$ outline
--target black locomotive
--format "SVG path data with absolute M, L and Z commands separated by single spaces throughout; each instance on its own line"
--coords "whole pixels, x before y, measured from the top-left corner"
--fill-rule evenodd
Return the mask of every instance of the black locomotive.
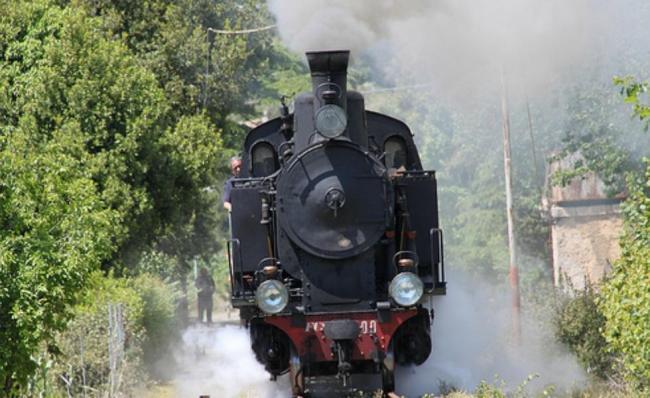
M 348 385 L 352 373 L 380 373 L 384 393 L 394 391 L 394 364 L 422 364 L 431 352 L 430 326 L 434 314 L 422 306 L 433 295 L 446 293 L 442 248 L 442 232 L 439 228 L 435 172 L 423 170 L 410 130 L 404 123 L 386 115 L 365 110 L 364 99 L 360 93 L 347 90 L 348 51 L 307 52 L 314 91 L 296 95 L 293 114 L 283 102 L 280 116 L 251 130 L 244 141 L 242 174 L 232 182 L 231 238 L 228 246 L 233 305 L 249 328 L 256 357 L 274 377 L 289 371 L 294 396 L 310 395 L 310 383 L 325 378 L 337 378 L 342 386 Z

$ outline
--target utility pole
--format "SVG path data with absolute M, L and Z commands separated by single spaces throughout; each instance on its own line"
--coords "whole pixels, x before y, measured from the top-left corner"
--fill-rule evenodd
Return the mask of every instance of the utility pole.
M 516 253 L 514 229 L 512 192 L 511 169 L 511 159 L 510 128 L 507 95 L 507 90 L 504 71 L 502 73 L 502 117 L 503 139 L 504 167 L 506 191 L 507 222 L 508 232 L 508 242 L 510 263 L 509 264 L 509 275 L 512 298 L 512 312 L 513 334 L 515 342 L 519 344 L 521 336 L 520 315 L 520 303 L 519 280 L 516 258 Z
M 533 129 L 532 119 L 529 102 L 528 97 L 526 97 L 526 105 L 528 121 L 529 133 L 531 144 L 532 157 L 534 164 L 534 168 L 535 172 L 534 181 L 536 181 L 540 176 L 537 158 L 536 151 L 536 147 Z M 540 187 L 540 194 L 542 190 Z

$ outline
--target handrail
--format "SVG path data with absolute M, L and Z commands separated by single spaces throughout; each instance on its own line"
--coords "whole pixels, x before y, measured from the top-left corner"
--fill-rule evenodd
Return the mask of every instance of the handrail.
M 241 275 L 240 285 L 243 290 L 243 266 L 241 263 L 241 244 L 239 239 L 233 238 L 227 240 L 227 250 L 229 266 L 230 277 L 231 291 L 231 296 L 235 296 L 235 275 L 236 273 L 232 250 L 231 243 L 234 245 L 236 244 L 238 251 L 238 259 L 240 275 Z
M 422 175 L 434 175 L 435 177 L 436 171 L 437 170 L 406 170 L 401 172 L 400 173 L 400 174 L 405 175 L 415 175 L 413 176 Z
M 437 268 L 436 272 L 437 278 L 435 285 L 443 287 L 446 283 L 445 277 L 444 256 L 444 247 L 443 230 L 440 228 L 431 228 L 430 231 L 431 256 L 431 269 L 432 275 L 434 272 L 434 263 Z M 436 259 L 433 258 L 434 254 L 434 244 L 434 236 L 435 234 L 437 239 L 438 245 L 438 258 Z

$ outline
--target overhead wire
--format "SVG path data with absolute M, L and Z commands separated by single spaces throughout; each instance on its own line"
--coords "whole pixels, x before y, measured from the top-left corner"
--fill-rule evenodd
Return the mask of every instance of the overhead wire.
M 211 32 L 218 34 L 232 35 L 243 34 L 247 34 L 270 30 L 276 27 L 277 25 L 274 24 L 261 27 L 248 29 L 238 30 L 230 30 L 216 29 L 209 27 L 206 29 Z
M 415 84 L 399 86 L 380 88 L 371 89 L 367 90 L 361 90 L 360 92 L 365 95 L 367 94 L 384 93 L 389 93 L 398 91 L 402 91 L 417 90 L 426 89 L 434 86 L 434 83 L 419 83 Z
M 277 25 L 273 24 L 255 28 L 246 29 L 238 30 L 231 30 L 217 29 L 210 27 L 206 28 L 208 33 L 206 37 L 206 41 L 208 42 L 208 49 L 207 54 L 205 75 L 204 79 L 203 88 L 203 108 L 205 109 L 207 106 L 209 98 L 208 87 L 208 77 L 210 72 L 209 68 L 211 60 L 212 41 L 210 39 L 210 33 L 226 35 L 237 35 L 248 34 L 270 30 L 276 27 Z

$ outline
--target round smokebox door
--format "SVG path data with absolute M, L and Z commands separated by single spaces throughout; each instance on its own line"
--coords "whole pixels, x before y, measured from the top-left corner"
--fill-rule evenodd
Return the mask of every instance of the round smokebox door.
M 298 155 L 279 178 L 277 189 L 277 206 L 279 222 L 294 243 L 309 253 L 323 258 L 340 259 L 360 254 L 373 246 L 384 233 L 387 217 L 392 211 L 392 201 L 388 201 L 389 184 L 385 177 L 385 169 L 382 165 L 353 145 L 345 142 L 330 142 L 317 145 Z

